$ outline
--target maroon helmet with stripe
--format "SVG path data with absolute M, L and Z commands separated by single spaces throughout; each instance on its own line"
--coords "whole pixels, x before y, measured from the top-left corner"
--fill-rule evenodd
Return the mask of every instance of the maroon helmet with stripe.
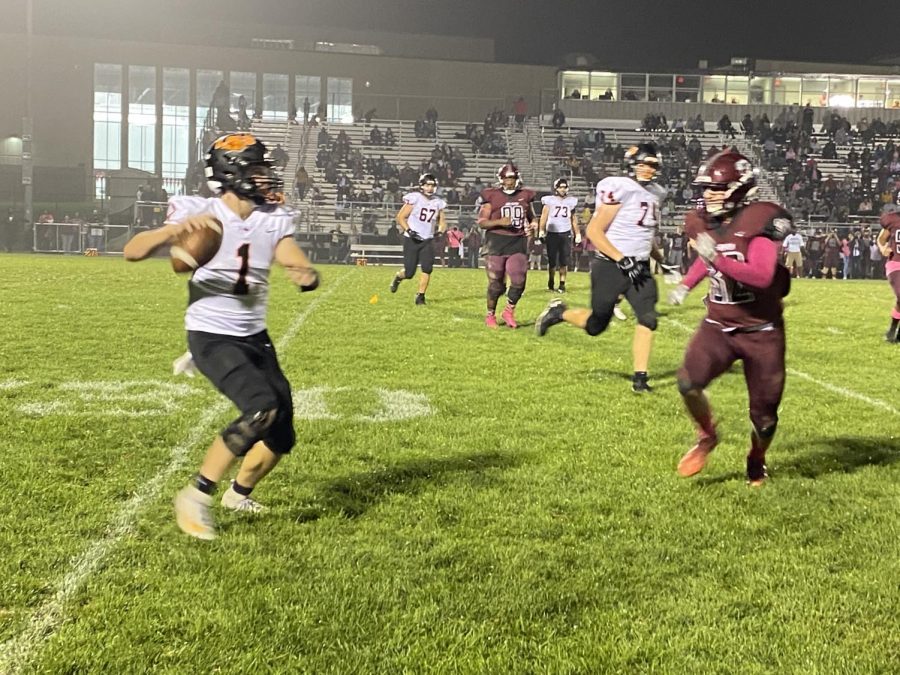
M 499 168 L 497 172 L 498 179 L 505 192 L 511 193 L 520 188 L 521 186 L 521 178 L 520 173 L 516 165 L 511 161 L 509 161 Z M 511 190 L 506 187 L 504 181 L 511 178 L 515 178 L 515 185 Z
M 736 151 L 728 150 L 716 154 L 701 166 L 693 182 L 695 188 L 715 193 L 716 199 L 703 198 L 703 206 L 708 214 L 715 216 L 724 216 L 736 210 L 755 198 L 757 190 L 756 172 L 747 158 Z

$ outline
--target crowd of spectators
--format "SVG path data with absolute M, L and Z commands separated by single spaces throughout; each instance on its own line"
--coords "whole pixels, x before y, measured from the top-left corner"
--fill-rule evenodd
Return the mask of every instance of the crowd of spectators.
M 850 216 L 873 216 L 879 214 L 884 205 L 892 202 L 900 184 L 900 146 L 890 137 L 900 135 L 900 120 L 887 124 L 876 117 L 871 123 L 865 117 L 854 126 L 833 109 L 825 114 L 819 134 L 815 133 L 814 122 L 815 110 L 808 105 L 802 108 L 795 106 L 785 108 L 771 121 L 765 113 L 754 118 L 747 114 L 741 122 L 744 133 L 754 139 L 761 147 L 761 157 L 764 168 L 782 175 L 779 186 L 784 204 L 801 220 L 846 222 Z M 820 166 L 821 160 L 838 160 L 845 165 L 843 170 L 824 175 Z M 846 155 L 837 151 L 848 146 Z

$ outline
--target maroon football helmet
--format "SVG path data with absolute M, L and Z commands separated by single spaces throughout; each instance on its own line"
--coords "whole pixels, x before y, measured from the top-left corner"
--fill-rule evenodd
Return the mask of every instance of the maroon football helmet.
M 497 176 L 500 183 L 504 190 L 504 192 L 511 193 L 518 189 L 521 185 L 521 179 L 519 171 L 517 167 L 513 162 L 509 161 L 498 169 Z M 508 190 L 505 186 L 504 181 L 510 178 L 514 178 L 516 182 L 514 187 L 512 190 Z
M 756 173 L 748 159 L 736 151 L 728 150 L 716 154 L 701 166 L 692 185 L 704 192 L 703 203 L 706 212 L 713 216 L 724 216 L 734 211 L 754 199 L 757 191 Z M 714 193 L 715 198 L 711 199 L 704 193 L 708 191 Z

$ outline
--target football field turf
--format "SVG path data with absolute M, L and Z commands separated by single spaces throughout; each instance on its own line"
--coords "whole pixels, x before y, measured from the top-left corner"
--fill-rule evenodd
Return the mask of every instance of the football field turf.
M 647 396 L 630 392 L 632 318 L 596 338 L 562 325 L 538 340 L 530 324 L 549 299 L 545 272 L 532 272 L 518 314 L 523 328 L 492 332 L 483 327 L 484 271 L 436 269 L 426 307 L 413 306 L 414 282 L 404 282 L 395 296 L 386 291 L 395 268 L 325 267 L 323 287 L 299 296 L 275 268 L 268 325 L 296 397 L 298 445 L 253 495 L 271 508 L 255 518 L 216 511 L 220 537 L 212 543 L 186 537 L 175 527 L 170 498 L 197 468 L 209 441 L 235 414 L 205 380 L 171 376 L 171 363 L 186 348 L 182 325 L 186 286 L 161 259 L 132 265 L 115 258 L 5 256 L 0 333 L 3 446 L 0 485 L 0 672 L 604 673 L 660 672 L 785 673 L 896 672 L 900 666 L 900 407 L 895 396 L 900 347 L 882 342 L 893 297 L 886 281 L 797 281 L 786 303 L 789 372 L 778 433 L 769 455 L 770 480 L 760 489 L 747 488 L 743 473 L 749 426 L 740 365 L 709 387 L 722 441 L 701 476 L 680 480 L 674 466 L 694 439 L 673 380 L 687 340 L 702 315 L 701 286 L 681 308 L 662 305 Z M 570 275 L 568 302 L 587 305 L 588 275 Z

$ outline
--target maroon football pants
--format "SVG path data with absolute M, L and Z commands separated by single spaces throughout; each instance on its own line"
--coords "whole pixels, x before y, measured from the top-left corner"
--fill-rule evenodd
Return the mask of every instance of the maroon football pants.
M 758 429 L 768 428 L 778 421 L 777 413 L 783 392 L 785 380 L 785 333 L 783 327 L 751 332 L 725 332 L 716 326 L 704 320 L 689 342 L 682 367 L 678 371 L 679 386 L 702 389 L 727 370 L 737 360 L 743 360 L 743 368 L 749 396 L 749 410 L 752 423 Z

